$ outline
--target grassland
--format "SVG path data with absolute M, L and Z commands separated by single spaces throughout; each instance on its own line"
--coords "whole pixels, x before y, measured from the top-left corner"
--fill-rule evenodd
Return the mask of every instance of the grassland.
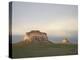
M 22 42 L 19 43 L 15 44 L 12 45 L 12 57 L 15 58 L 19 58 L 32 57 L 37 57 L 50 56 L 54 56 L 67 55 L 73 55 L 78 54 L 78 48 L 77 44 L 57 44 L 49 43 L 51 44 L 39 43 L 35 43 L 37 44 L 33 43 L 29 45 L 26 45 L 26 43 Z

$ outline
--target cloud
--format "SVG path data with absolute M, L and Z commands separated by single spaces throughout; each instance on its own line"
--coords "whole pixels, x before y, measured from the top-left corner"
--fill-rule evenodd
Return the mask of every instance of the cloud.
M 18 25 L 17 24 L 17 28 L 16 26 L 11 27 L 13 28 L 13 33 L 14 33 L 17 34 L 15 33 L 19 34 L 23 34 L 28 31 L 33 30 L 40 30 L 40 31 L 48 33 L 50 35 L 54 35 L 52 34 L 58 35 L 62 35 L 60 36 L 65 35 L 69 32 L 69 34 L 75 31 L 77 31 L 78 28 L 77 23 L 78 25 L 77 20 L 70 18 L 69 19 L 65 19 L 59 20 L 60 19 L 56 20 L 52 20 L 46 23 L 46 20 L 44 25 L 44 23 L 41 23 L 37 22 L 39 23 L 35 23 L 31 24 L 33 23 L 26 24 L 26 23 Z
M 59 35 L 63 36 L 70 35 L 78 30 L 78 25 L 77 20 L 71 19 L 68 19 L 64 20 L 60 20 L 49 22 L 50 23 L 46 25 L 45 28 L 42 29 L 44 30 L 50 35 Z

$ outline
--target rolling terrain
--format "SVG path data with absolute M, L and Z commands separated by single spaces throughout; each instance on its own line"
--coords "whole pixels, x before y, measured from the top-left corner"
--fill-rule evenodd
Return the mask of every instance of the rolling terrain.
M 78 54 L 78 48 L 77 44 L 55 44 L 49 41 L 50 42 L 40 42 L 36 43 L 26 44 L 26 43 L 22 41 L 22 42 L 17 43 L 13 44 L 12 45 L 12 57 L 15 58 L 19 58 L 32 57 L 37 57 L 50 56 L 55 56 L 68 55 L 73 55 Z

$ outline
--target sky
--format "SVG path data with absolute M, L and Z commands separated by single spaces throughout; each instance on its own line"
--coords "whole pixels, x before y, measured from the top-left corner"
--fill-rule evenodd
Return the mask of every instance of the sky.
M 15 35 L 21 35 L 19 34 L 24 35 L 26 31 L 27 32 L 28 32 L 32 30 L 40 30 L 41 32 L 45 32 L 50 36 L 75 36 L 77 37 L 78 28 L 77 24 L 78 26 L 78 6 L 76 5 L 70 5 L 54 4 L 38 3 L 34 3 L 26 2 L 28 3 L 24 2 L 13 2 L 12 5 L 12 34 Z

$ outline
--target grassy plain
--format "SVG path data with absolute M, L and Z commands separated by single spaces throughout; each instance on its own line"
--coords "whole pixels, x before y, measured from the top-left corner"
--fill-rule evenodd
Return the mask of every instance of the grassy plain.
M 27 43 L 21 42 L 19 43 L 13 44 L 12 47 L 12 57 L 15 58 L 22 58 L 33 57 L 37 57 L 50 56 L 55 56 L 68 55 L 73 55 L 78 54 L 78 48 L 77 44 L 56 44 L 52 43 L 48 44 L 42 43 L 34 43 L 27 45 L 25 44 Z

